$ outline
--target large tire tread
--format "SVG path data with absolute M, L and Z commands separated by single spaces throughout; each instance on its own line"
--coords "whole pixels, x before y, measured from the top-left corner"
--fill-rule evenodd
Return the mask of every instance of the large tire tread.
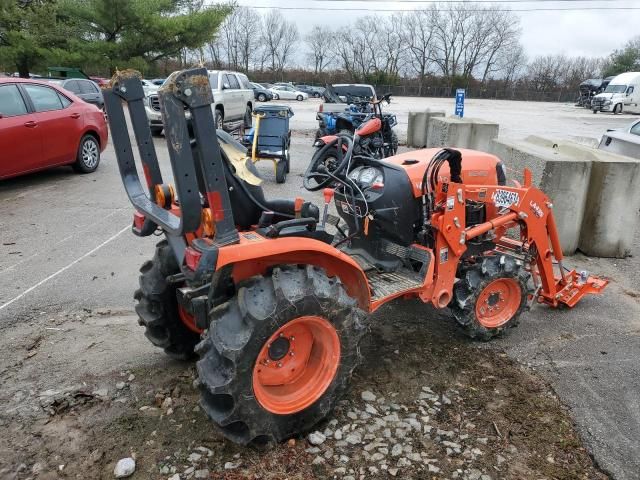
M 454 316 L 466 335 L 473 339 L 488 341 L 495 337 L 502 335 L 507 329 L 515 327 L 518 323 L 520 315 L 529 308 L 527 302 L 530 291 L 528 286 L 530 275 L 518 261 L 512 257 L 504 255 L 482 257 L 478 263 L 463 269 L 460 280 L 454 285 L 454 297 L 450 306 Z M 488 328 L 480 324 L 476 316 L 476 303 L 481 292 L 490 282 L 500 278 L 512 278 L 518 282 L 522 293 L 518 310 L 509 321 L 497 328 Z
M 196 349 L 201 358 L 197 363 L 201 394 L 201 404 L 205 412 L 218 426 L 226 437 L 239 444 L 263 447 L 306 432 L 327 415 L 346 390 L 354 369 L 360 361 L 359 343 L 365 331 L 364 315 L 337 278 L 328 278 L 324 271 L 311 266 L 302 267 L 284 266 L 273 269 L 271 275 L 254 277 L 240 284 L 235 297 L 213 310 L 211 317 L 212 323 L 205 337 Z M 273 332 L 291 320 L 304 315 L 321 315 L 331 321 L 338 333 L 341 345 L 341 362 L 333 382 L 317 401 L 305 410 L 289 415 L 275 415 L 263 408 L 253 395 L 252 378 L 254 363 L 261 346 Z
M 153 259 L 144 263 L 141 267 L 139 281 L 140 288 L 135 291 L 134 298 L 137 302 L 135 309 L 139 319 L 139 324 L 145 327 L 145 335 L 153 345 L 163 349 L 171 357 L 180 360 L 191 360 L 195 358 L 195 347 L 201 337 L 186 327 L 179 317 L 176 295 L 176 287 L 166 282 L 167 277 L 180 271 L 172 251 L 165 239 L 157 244 Z

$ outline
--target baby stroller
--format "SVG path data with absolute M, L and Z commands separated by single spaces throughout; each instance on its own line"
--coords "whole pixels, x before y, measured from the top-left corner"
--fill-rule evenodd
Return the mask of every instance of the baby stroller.
M 253 126 L 244 136 L 243 143 L 250 149 L 252 162 L 255 163 L 261 160 L 271 160 L 274 164 L 276 183 L 284 183 L 290 168 L 290 150 L 291 133 L 289 127 L 289 120 L 293 115 L 293 111 L 289 106 L 281 105 L 259 105 L 253 109 Z

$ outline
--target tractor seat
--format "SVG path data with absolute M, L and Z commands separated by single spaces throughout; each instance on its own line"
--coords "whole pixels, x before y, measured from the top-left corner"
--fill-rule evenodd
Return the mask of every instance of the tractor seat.
M 235 223 L 241 230 L 246 230 L 258 224 L 263 212 L 274 212 L 273 223 L 291 219 L 295 217 L 295 201 L 287 199 L 266 199 L 261 184 L 253 185 L 258 182 L 250 178 L 251 183 L 240 178 L 236 174 L 234 163 L 239 158 L 247 158 L 247 148 L 226 132 L 217 129 L 218 140 L 221 147 L 221 153 L 224 159 L 225 173 Z M 319 208 L 311 202 L 304 202 L 300 214 L 301 218 L 313 218 L 317 221 L 319 217 Z M 247 160 L 244 164 L 252 177 L 260 181 L 259 174 L 253 162 Z M 198 181 L 201 192 L 205 192 L 204 183 L 201 177 L 201 172 L 197 168 Z M 198 150 L 194 148 L 196 141 L 192 139 L 191 144 L 194 157 L 198 155 Z

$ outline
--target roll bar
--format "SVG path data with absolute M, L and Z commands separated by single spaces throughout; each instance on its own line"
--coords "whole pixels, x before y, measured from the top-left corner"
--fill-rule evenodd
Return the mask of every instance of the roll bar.
M 199 228 L 202 216 L 202 203 L 200 194 L 206 196 L 215 226 L 214 243 L 217 247 L 239 242 L 228 194 L 224 168 L 211 107 L 213 99 L 206 68 L 195 68 L 181 71 L 159 90 L 158 94 L 171 166 L 178 199 L 179 215 L 156 204 L 156 186 L 164 184 L 143 102 L 145 96 L 138 71 L 119 72 L 112 81 L 112 86 L 103 93 L 119 168 L 126 192 L 137 211 L 144 215 L 146 235 L 153 232 L 158 225 L 170 236 L 182 236 Z M 123 104 L 127 105 L 132 128 L 136 139 L 148 192 L 144 189 L 136 166 L 126 121 Z M 187 109 L 191 115 L 191 121 L 197 144 L 197 156 L 192 151 L 186 114 Z M 201 193 L 198 186 L 198 176 L 202 179 L 205 191 Z

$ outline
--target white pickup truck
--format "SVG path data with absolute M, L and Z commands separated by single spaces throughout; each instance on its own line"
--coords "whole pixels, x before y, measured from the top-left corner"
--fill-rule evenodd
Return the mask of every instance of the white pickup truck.
M 214 101 L 212 108 L 217 129 L 221 129 L 226 126 L 243 122 L 245 127 L 250 127 L 252 119 L 252 106 L 254 98 L 253 90 L 247 76 L 237 72 L 217 70 L 208 70 L 209 82 L 212 90 Z M 160 135 L 163 129 L 163 125 L 157 93 L 150 93 L 144 100 L 146 113 L 149 120 L 149 124 L 153 135 Z M 170 81 L 179 72 L 174 72 L 165 80 L 165 84 Z

